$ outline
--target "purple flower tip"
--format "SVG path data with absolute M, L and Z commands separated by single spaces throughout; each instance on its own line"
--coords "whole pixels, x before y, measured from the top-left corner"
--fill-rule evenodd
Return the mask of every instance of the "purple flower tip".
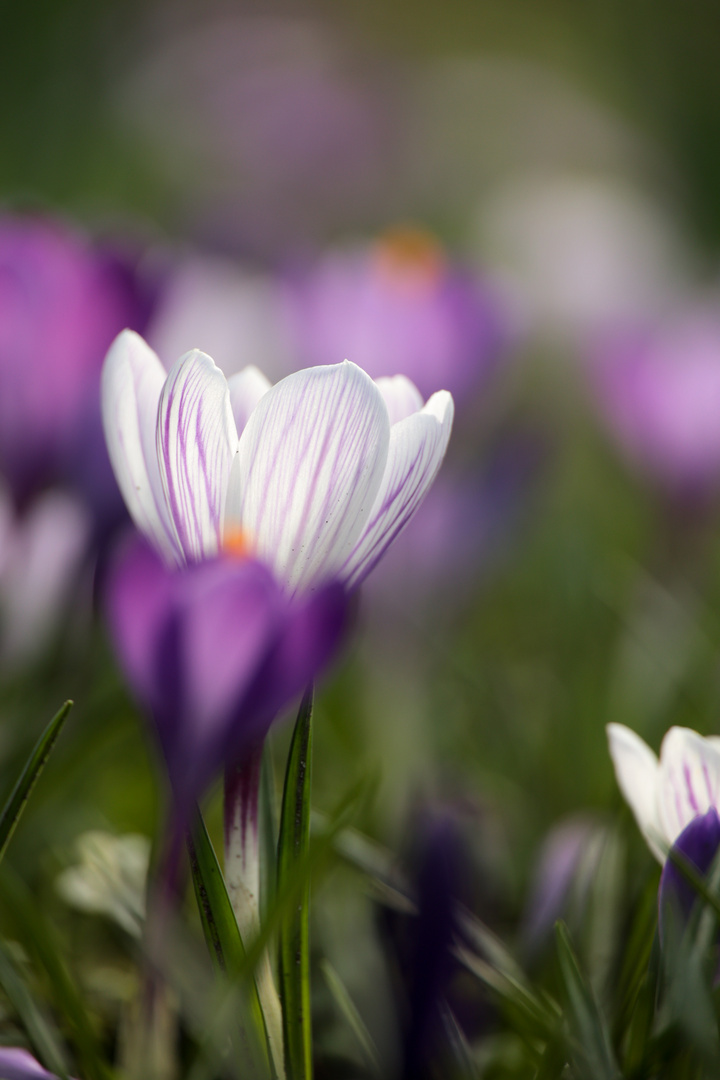
M 697 816 L 683 830 L 670 850 L 682 856 L 704 877 L 708 874 L 720 847 L 720 816 L 715 808 L 711 807 L 704 815 Z M 668 856 L 662 872 L 659 893 L 659 914 L 661 939 L 664 932 L 664 925 L 670 912 L 672 917 L 679 917 L 682 923 L 688 920 L 698 895 L 679 867 Z
M 57 1080 L 54 1074 L 47 1071 L 26 1049 L 13 1047 L 0 1047 L 0 1076 L 5 1080 Z
M 120 663 L 137 698 L 152 716 L 179 813 L 184 813 L 223 765 L 243 756 L 249 747 L 263 738 L 273 720 L 331 660 L 340 643 L 346 619 L 346 595 L 339 585 L 329 585 L 301 598 L 290 598 L 264 565 L 254 560 L 223 557 L 195 564 L 182 571 L 171 571 L 145 543 L 134 539 L 118 558 L 108 578 L 107 603 L 110 628 Z

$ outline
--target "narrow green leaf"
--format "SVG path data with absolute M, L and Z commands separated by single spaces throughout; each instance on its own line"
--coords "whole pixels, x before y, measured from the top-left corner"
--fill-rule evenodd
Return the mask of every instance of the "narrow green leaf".
M 343 1016 L 354 1034 L 366 1057 L 369 1064 L 376 1073 L 380 1070 L 377 1050 L 373 1040 L 349 993 L 337 972 L 327 959 L 323 959 L 320 966 L 330 991 Z
M 242 974 L 246 959 L 246 954 L 218 860 L 201 813 L 198 809 L 187 837 L 187 844 L 194 888 L 204 934 L 213 965 L 218 972 L 234 981 Z M 245 1061 L 254 1060 L 256 1069 L 262 1067 L 268 1073 L 269 1060 L 263 1016 L 254 982 L 251 978 L 245 984 L 247 1007 L 253 1030 L 249 1032 L 240 1019 L 237 1026 L 236 1041 Z
M 41 773 L 72 706 L 73 701 L 66 701 L 48 725 L 35 746 L 21 774 L 0 815 L 0 861 L 4 855 L 18 822 L 38 778 Z
M 561 972 L 570 1013 L 572 1039 L 571 1046 L 578 1075 L 589 1080 L 617 1080 L 621 1075 L 614 1056 L 607 1027 L 594 996 L 584 979 L 572 946 L 566 926 L 559 921 L 556 925 L 556 939 Z
M 52 1072 L 63 1078 L 67 1076 L 67 1064 L 60 1040 L 40 1006 L 34 999 L 25 982 L 20 975 L 5 943 L 0 941 L 0 984 L 17 1013 L 41 1062 Z
M 279 961 L 286 1067 L 290 1080 L 312 1080 L 312 1038 L 310 1008 L 309 936 L 309 878 L 307 878 L 297 900 L 282 922 L 279 939 Z M 284 786 L 278 846 L 278 892 L 289 886 L 299 865 L 307 861 L 310 833 L 311 774 L 313 690 L 311 686 L 302 700 L 290 748 Z
M 6 865 L 0 878 L 0 896 L 5 914 L 12 922 L 15 935 L 45 977 L 52 993 L 54 1010 L 64 1018 L 81 1063 L 81 1075 L 87 1080 L 106 1080 L 109 1074 L 93 1025 L 88 1015 L 76 980 L 65 965 L 54 930 L 46 921 L 28 888 Z

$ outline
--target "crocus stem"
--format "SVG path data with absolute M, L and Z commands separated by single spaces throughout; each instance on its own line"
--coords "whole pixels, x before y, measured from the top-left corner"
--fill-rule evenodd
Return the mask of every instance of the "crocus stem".
M 258 823 L 260 782 L 263 746 L 260 742 L 246 755 L 241 763 L 226 770 L 225 779 L 224 827 L 225 835 L 225 876 L 228 893 L 237 921 L 243 943 L 247 950 L 260 931 L 260 872 Z M 281 1005 L 273 976 L 269 954 L 266 949 L 260 958 L 255 974 L 256 985 L 264 1020 L 269 1047 L 275 1073 L 280 1079 L 285 1077 Z

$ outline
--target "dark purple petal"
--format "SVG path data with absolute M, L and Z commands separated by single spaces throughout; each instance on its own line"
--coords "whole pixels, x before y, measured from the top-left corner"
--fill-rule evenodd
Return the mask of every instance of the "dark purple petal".
M 223 764 L 241 758 L 251 745 L 263 739 L 275 716 L 325 667 L 338 647 L 345 621 L 346 598 L 339 586 L 328 586 L 307 597 L 291 600 L 264 565 L 253 560 L 214 559 L 177 571 L 168 570 L 157 555 L 142 542 L 136 541 L 119 556 L 108 583 L 108 612 L 110 628 L 122 667 L 138 699 L 152 715 L 176 800 L 185 808 L 197 798 Z
M 683 856 L 703 877 L 707 876 L 720 847 L 720 818 L 716 809 L 712 806 L 705 814 L 697 817 L 687 825 L 673 845 L 671 851 Z M 698 895 L 677 865 L 668 857 L 662 872 L 659 893 L 660 932 L 662 937 L 665 920 L 669 917 L 679 917 L 682 923 L 688 920 Z

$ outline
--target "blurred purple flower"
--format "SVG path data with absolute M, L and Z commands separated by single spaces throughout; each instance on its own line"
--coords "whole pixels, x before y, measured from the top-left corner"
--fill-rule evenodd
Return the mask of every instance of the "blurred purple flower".
M 137 334 L 120 334 L 108 355 L 103 374 L 102 401 L 106 438 L 116 477 L 135 522 L 171 566 L 182 566 L 215 556 L 220 550 L 255 555 L 268 564 L 290 593 L 334 578 L 352 587 L 364 579 L 418 508 L 442 463 L 452 427 L 453 401 L 447 391 L 436 392 L 424 406 L 417 389 L 402 376 L 374 383 L 356 364 L 345 363 L 299 371 L 272 387 L 256 368 L 248 368 L 227 380 L 208 355 L 195 350 L 180 358 L 167 375 L 159 359 Z
M 702 492 L 720 482 L 720 310 L 700 309 L 685 313 L 653 327 L 622 332 L 604 339 L 597 347 L 591 372 L 598 405 L 609 428 L 631 461 L 676 491 Z
M 287 284 L 290 325 L 294 334 L 296 365 L 325 364 L 347 357 L 375 378 L 402 373 L 410 379 L 425 396 L 441 385 L 457 396 L 477 388 L 495 365 L 507 337 L 507 327 L 494 291 L 479 277 L 447 262 L 438 244 L 424 232 L 413 228 L 398 228 L 373 244 L 329 252 L 315 264 L 296 271 Z
M 0 217 L 0 467 L 20 504 L 47 483 L 66 477 L 85 461 L 96 469 L 105 464 L 105 488 L 108 476 L 105 451 L 101 441 L 98 402 L 101 365 L 109 344 L 124 326 L 141 324 L 144 313 L 139 309 L 131 275 L 120 259 L 93 250 L 82 236 L 50 218 L 8 216 Z
M 0 1076 L 5 1080 L 57 1080 L 56 1075 L 46 1070 L 26 1049 L 11 1047 L 0 1047 Z
M 242 16 L 195 22 L 190 33 L 163 35 L 163 46 L 144 61 L 125 86 L 122 105 L 129 124 L 143 129 L 173 182 L 193 180 L 184 192 L 206 237 L 259 252 L 284 250 L 335 229 L 374 219 L 387 199 L 387 177 L 392 174 L 398 140 L 393 69 L 384 78 L 378 58 L 373 58 L 372 78 L 353 50 L 344 46 L 328 27 L 307 18 Z
M 237 760 L 263 740 L 274 717 L 314 679 L 336 653 L 345 620 L 345 594 L 339 585 L 324 586 L 303 598 L 290 598 L 265 566 L 255 560 L 221 557 L 191 565 L 180 573 L 167 568 L 158 555 L 142 541 L 134 540 L 118 559 L 109 577 L 107 595 L 110 629 L 126 678 L 141 703 L 151 714 L 166 763 L 178 813 L 182 819 L 221 767 Z

